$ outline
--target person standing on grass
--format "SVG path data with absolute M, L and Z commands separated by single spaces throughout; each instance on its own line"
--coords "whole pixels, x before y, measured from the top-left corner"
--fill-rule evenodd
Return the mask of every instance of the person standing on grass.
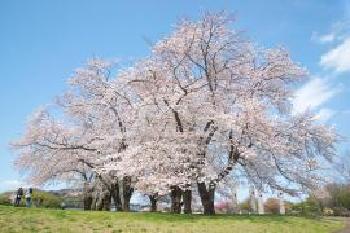
M 65 210 L 66 206 L 65 202 L 63 200 L 61 203 L 61 209 L 64 210 Z
M 26 207 L 29 207 L 27 208 L 31 207 L 31 202 L 32 188 L 28 188 L 30 189 L 27 189 L 25 196 L 26 200 Z
M 17 191 L 16 199 L 15 206 L 19 207 L 18 206 L 20 205 L 23 193 L 23 189 L 20 187 Z

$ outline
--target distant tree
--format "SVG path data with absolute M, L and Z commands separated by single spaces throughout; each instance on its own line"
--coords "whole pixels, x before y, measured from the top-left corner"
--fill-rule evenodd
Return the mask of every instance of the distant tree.
M 33 204 L 37 207 L 56 208 L 60 208 L 60 205 L 63 200 L 63 198 L 59 196 L 48 192 L 37 190 L 33 190 L 32 199 Z
M 264 203 L 264 209 L 265 213 L 278 214 L 280 213 L 280 200 L 277 198 L 268 198 Z M 285 210 L 287 214 L 291 209 L 292 204 L 288 202 L 285 202 Z
M 328 183 L 330 184 L 325 185 L 322 189 L 314 192 L 310 194 L 310 199 L 311 199 L 318 203 L 321 209 L 325 207 L 333 208 L 337 207 L 338 208 L 345 208 L 349 210 L 350 210 L 350 184 Z
M 264 206 L 264 210 L 266 213 L 279 214 L 280 208 L 280 203 L 279 199 L 275 198 L 269 198 L 265 201 Z
M 292 204 L 291 207 L 292 210 L 300 214 L 300 215 L 309 216 L 317 216 L 321 215 L 322 211 L 321 205 L 317 199 L 313 197 L 309 197 L 304 201 L 297 203 Z
M 0 205 L 3 205 L 10 206 L 14 204 L 13 200 L 14 199 L 13 194 L 14 193 L 1 193 L 0 196 Z

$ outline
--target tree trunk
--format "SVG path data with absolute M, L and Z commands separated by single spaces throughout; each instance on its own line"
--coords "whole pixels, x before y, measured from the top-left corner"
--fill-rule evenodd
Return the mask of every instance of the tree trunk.
M 102 199 L 101 194 L 97 189 L 95 192 L 95 197 L 94 197 L 95 199 L 94 210 L 99 211 L 97 210 L 101 210 Z
M 123 177 L 122 192 L 123 196 L 122 203 L 122 210 L 125 211 L 130 211 L 130 200 L 133 192 L 133 188 L 131 188 L 131 177 L 129 176 L 125 176 Z
M 122 203 L 119 192 L 119 184 L 117 180 L 116 183 L 112 183 L 110 187 L 110 193 L 112 198 L 113 198 L 115 206 L 115 210 L 118 211 L 122 211 Z
M 108 211 L 112 210 L 111 209 L 111 195 L 109 190 L 106 190 L 104 194 L 103 210 Z
M 98 211 L 102 211 L 103 210 L 104 200 L 104 199 L 100 197 L 97 202 L 96 206 L 96 210 Z
M 153 212 L 157 212 L 157 194 L 153 195 L 149 195 L 150 203 L 151 203 L 151 207 L 150 211 Z
M 97 195 L 96 191 L 92 193 L 92 197 L 91 210 L 96 210 L 96 205 L 98 200 L 97 199 Z
M 171 186 L 171 212 L 173 213 L 180 214 L 181 212 L 181 198 L 182 190 L 178 187 L 180 186 Z
M 183 193 L 184 210 L 184 213 L 187 214 L 192 214 L 192 190 L 190 189 L 186 190 Z
M 206 188 L 206 187 L 205 183 L 199 183 L 197 184 L 198 188 L 198 191 L 201 199 L 202 205 L 204 209 L 204 214 L 207 215 L 214 215 L 215 213 L 214 205 L 215 193 L 215 184 L 213 183 L 210 184 L 209 189 L 208 191 Z
M 92 191 L 87 182 L 84 182 L 83 187 L 83 209 L 86 210 L 91 210 L 92 198 Z

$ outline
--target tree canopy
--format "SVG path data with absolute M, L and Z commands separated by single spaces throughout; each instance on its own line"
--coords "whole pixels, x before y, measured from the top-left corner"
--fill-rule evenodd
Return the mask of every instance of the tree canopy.
M 69 88 L 58 98 L 53 107 L 39 109 L 32 117 L 22 138 L 14 143 L 17 154 L 16 166 L 26 171 L 33 182 L 42 184 L 52 179 L 64 179 L 75 174 L 91 175 L 109 180 L 118 177 L 129 177 L 134 188 L 150 195 L 167 193 L 176 186 L 185 191 L 196 185 L 206 213 L 212 214 L 215 186 L 229 178 L 232 171 L 239 170 L 260 189 L 265 185 L 272 188 L 293 194 L 306 188 L 316 187 L 322 180 L 319 171 L 326 162 L 330 162 L 335 155 L 336 131 L 320 123 L 311 112 L 291 113 L 291 102 L 296 86 L 307 78 L 307 71 L 292 60 L 284 48 L 259 48 L 242 33 L 231 28 L 234 19 L 225 13 L 205 13 L 199 21 L 182 20 L 177 24 L 172 33 L 155 44 L 149 56 L 136 62 L 130 67 L 117 69 L 116 64 L 97 58 L 90 60 L 85 67 L 78 69 L 68 82 Z

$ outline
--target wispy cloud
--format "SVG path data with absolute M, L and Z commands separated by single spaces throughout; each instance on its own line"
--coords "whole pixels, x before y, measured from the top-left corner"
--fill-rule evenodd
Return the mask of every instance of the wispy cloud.
M 316 116 L 320 121 L 325 122 L 326 122 L 332 118 L 337 112 L 334 110 L 327 108 L 322 108 L 322 110 L 321 108 Z
M 325 33 L 321 33 L 317 31 L 314 31 L 311 36 L 311 41 L 322 44 L 334 44 L 342 41 L 347 38 L 348 38 L 349 34 L 350 25 L 350 20 L 346 17 L 341 20 L 336 21 L 332 24 L 330 29 Z
M 329 80 L 324 78 L 315 77 L 295 92 L 295 97 L 293 100 L 293 111 L 296 113 L 300 113 L 308 109 L 312 110 L 316 110 L 342 90 L 339 86 L 335 87 Z M 330 113 L 328 110 L 328 116 Z M 324 115 L 327 112 L 323 112 Z
M 320 58 L 319 64 L 326 70 L 336 71 L 334 72 L 339 72 L 337 73 L 350 71 L 350 20 L 348 17 L 344 16 L 343 20 L 340 20 L 334 23 L 328 33 L 324 34 L 320 34 L 317 32 L 313 32 L 311 38 L 312 40 L 322 44 L 326 44 L 327 43 L 329 47 L 328 51 L 323 54 Z
M 333 48 L 329 51 L 323 55 L 321 57 L 320 61 L 320 65 L 328 69 L 333 69 L 338 72 L 341 72 L 350 71 L 350 37 L 349 37 L 341 43 L 334 48 Z
M 13 190 L 19 188 L 19 187 L 24 185 L 23 184 L 21 181 L 14 179 L 0 179 L 0 191 L 4 191 Z
M 328 50 L 320 56 L 319 64 L 323 69 L 321 76 L 312 78 L 312 79 L 297 91 L 294 101 L 293 107 L 295 114 L 309 109 L 317 113 L 316 115 L 321 121 L 325 122 L 332 118 L 336 114 L 340 114 L 344 111 L 331 109 L 326 106 L 327 102 L 342 91 L 341 84 L 337 85 L 336 80 L 339 73 L 350 71 L 350 3 L 348 2 L 344 4 L 344 13 L 341 20 L 338 20 L 332 24 L 327 33 L 312 32 L 311 40 L 320 44 L 324 44 Z M 332 77 L 330 78 L 320 78 L 322 77 Z
M 317 32 L 313 32 L 312 37 L 311 35 L 311 40 L 316 42 L 319 43 L 323 44 L 333 42 L 336 38 L 336 34 L 332 32 L 327 34 L 321 35 L 320 36 Z
M 319 39 L 321 42 L 325 43 L 334 41 L 335 37 L 335 35 L 331 33 L 332 34 L 328 34 L 320 36 Z

